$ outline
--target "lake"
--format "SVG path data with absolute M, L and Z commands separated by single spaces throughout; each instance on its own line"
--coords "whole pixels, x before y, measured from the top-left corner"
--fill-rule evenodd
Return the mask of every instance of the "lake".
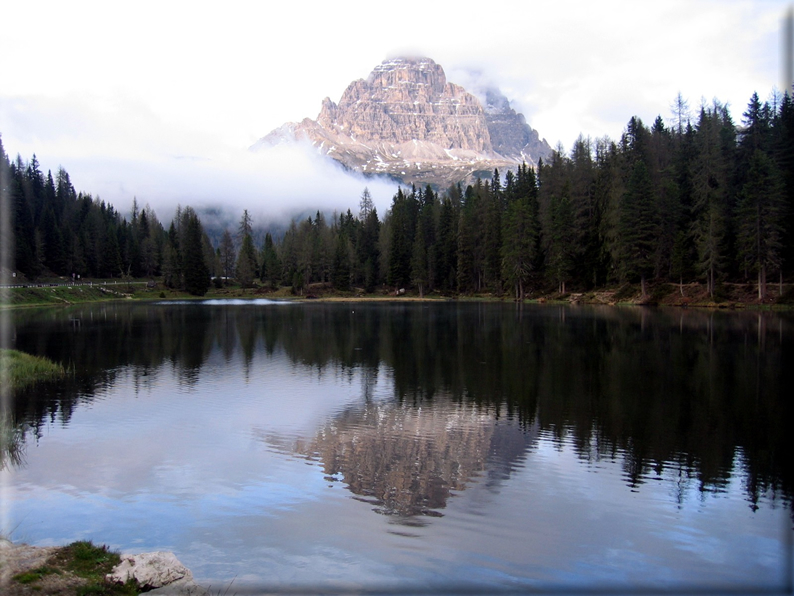
M 14 456 L 4 452 L 2 479 L 2 529 L 14 539 L 43 547 L 87 538 L 125 552 L 172 550 L 201 583 L 229 591 L 417 592 L 582 591 L 782 591 L 791 587 L 792 460 L 787 448 L 792 417 L 794 317 L 786 313 L 467 303 L 280 303 L 261 300 L 181 303 L 109 303 L 10 313 L 12 347 L 59 361 L 73 371 L 65 382 L 19 392 L 11 398 L 13 420 L 23 437 Z

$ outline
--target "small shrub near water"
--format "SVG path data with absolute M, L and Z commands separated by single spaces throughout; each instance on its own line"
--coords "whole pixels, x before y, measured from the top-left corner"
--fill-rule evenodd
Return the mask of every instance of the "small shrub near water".
M 658 284 L 652 288 L 649 298 L 648 302 L 652 304 L 658 304 L 668 296 L 670 292 L 670 288 L 665 284 Z
M 714 290 L 714 295 L 712 300 L 715 304 L 719 304 L 727 301 L 729 298 L 728 292 L 726 286 L 720 283 L 717 283 Z
M 624 301 L 632 297 L 636 294 L 636 290 L 629 284 L 623 284 L 614 294 L 612 298 L 615 302 L 619 302 Z
M 794 285 L 790 285 L 783 293 L 778 300 L 778 304 L 790 305 L 794 305 Z

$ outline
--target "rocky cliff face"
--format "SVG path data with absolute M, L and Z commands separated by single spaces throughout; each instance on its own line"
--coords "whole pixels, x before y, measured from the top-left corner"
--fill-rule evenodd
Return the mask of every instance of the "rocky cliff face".
M 398 58 L 385 61 L 374 69 L 367 79 L 359 79 L 348 86 L 338 104 L 326 97 L 317 120 L 305 119 L 299 123 L 288 123 L 270 133 L 253 146 L 253 150 L 285 142 L 305 140 L 346 167 L 367 174 L 385 174 L 406 183 L 430 183 L 443 187 L 491 173 L 495 167 L 504 170 L 525 161 L 534 165 L 539 157 L 545 157 L 551 150 L 526 123 L 524 117 L 511 109 L 506 98 L 495 92 L 494 103 L 484 109 L 479 100 L 460 86 L 447 81 L 442 67 L 428 58 Z
M 505 157 L 516 161 L 536 165 L 539 157 L 546 159 L 550 156 L 552 150 L 545 139 L 541 139 L 538 132 L 533 129 L 528 125 L 524 116 L 512 109 L 507 98 L 496 89 L 487 89 L 486 94 L 486 121 L 494 151 Z

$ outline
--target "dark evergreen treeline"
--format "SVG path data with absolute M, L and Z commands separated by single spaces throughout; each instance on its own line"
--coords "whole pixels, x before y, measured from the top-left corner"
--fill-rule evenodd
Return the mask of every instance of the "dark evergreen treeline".
M 439 196 L 432 188 L 398 190 L 380 228 L 375 210 L 365 210 L 366 192 L 358 219 L 348 212 L 327 225 L 321 215 L 290 227 L 281 246 L 281 281 L 299 289 L 311 282 L 331 282 L 340 290 L 355 285 L 369 289 L 383 282 L 393 288 L 414 288 L 418 291 L 513 293 L 519 299 L 533 290 L 557 287 L 562 294 L 572 286 L 583 289 L 624 282 L 639 283 L 645 296 L 649 280 L 672 282 L 704 281 L 712 298 L 722 281 L 757 281 L 759 299 L 765 299 L 767 278 L 774 276 L 781 282 L 791 272 L 794 255 L 794 105 L 789 95 L 762 104 L 754 93 L 740 126 L 734 125 L 727 107 L 717 102 L 702 106 L 694 124 L 687 119 L 685 102 L 679 97 L 676 103 L 677 122 L 669 128 L 659 116 L 649 129 L 639 118 L 632 118 L 619 142 L 578 138 L 568 156 L 560 149 L 535 170 L 525 166 L 468 187 L 455 186 Z
M 763 104 L 754 93 L 740 126 L 734 125 L 727 107 L 717 102 L 702 106 L 693 124 L 687 119 L 685 102 L 679 97 L 676 103 L 677 121 L 669 128 L 659 116 L 650 128 L 633 117 L 619 142 L 578 138 L 568 156 L 560 149 L 535 170 L 526 166 L 467 187 L 455 186 L 440 194 L 430 187 L 398 190 L 382 223 L 365 188 L 357 217 L 349 210 L 327 222 L 323 214 L 292 224 L 279 244 L 268 236 L 259 254 L 259 279 L 273 286 L 290 285 L 299 293 L 311 283 L 330 283 L 340 291 L 358 286 L 369 292 L 384 284 L 393 289 L 412 288 L 418 291 L 510 293 L 521 299 L 532 291 L 557 287 L 562 294 L 572 286 L 582 289 L 625 282 L 639 283 L 645 295 L 649 280 L 683 283 L 702 280 L 713 298 L 722 281 L 757 281 L 759 299 L 766 299 L 766 280 L 773 275 L 781 283 L 794 264 L 794 109 L 790 95 Z
M 569 156 L 558 150 L 534 172 L 525 166 L 501 179 L 496 171 L 492 180 L 465 189 L 453 188 L 439 199 L 428 189 L 395 196 L 382 239 L 386 281 L 392 285 L 408 285 L 452 291 L 508 291 L 524 297 L 528 289 L 555 284 L 563 294 L 571 284 L 583 288 L 628 281 L 640 283 L 645 293 L 647 280 L 704 281 L 712 297 L 719 282 L 757 280 L 761 300 L 765 297 L 767 277 L 789 275 L 794 261 L 794 104 L 788 94 L 777 105 L 763 104 L 753 95 L 740 127 L 735 126 L 726 107 L 718 103 L 702 107 L 694 124 L 682 120 L 670 129 L 659 116 L 650 128 L 633 117 L 620 141 L 577 139 Z
M 99 277 L 162 276 L 166 285 L 204 294 L 212 278 L 234 278 L 246 287 L 258 280 L 274 288 L 284 284 L 300 294 L 310 283 L 329 283 L 341 291 L 357 286 L 370 293 L 384 284 L 393 289 L 413 288 L 417 291 L 510 293 L 521 299 L 536 290 L 586 289 L 624 282 L 639 283 L 645 295 L 648 281 L 704 282 L 712 298 L 723 281 L 757 282 L 759 300 L 766 298 L 767 278 L 782 283 L 794 264 L 794 105 L 789 93 L 762 104 L 754 93 L 738 127 L 726 107 L 718 102 L 703 106 L 691 122 L 683 98 L 677 97 L 674 124 L 668 127 L 659 116 L 649 129 L 639 118 L 632 118 L 620 140 L 578 138 L 568 155 L 560 148 L 535 169 L 525 166 L 464 188 L 459 185 L 438 194 L 432 187 L 399 189 L 382 222 L 365 188 L 358 213 L 333 214 L 329 223 L 319 210 L 314 217 L 292 223 L 281 239 L 267 234 L 261 247 L 254 247 L 252 221 L 246 210 L 234 237 L 227 229 L 214 250 L 191 207 L 179 211 L 166 232 L 149 207 L 139 211 L 135 204 L 130 222 L 97 198 L 75 192 L 63 168 L 55 176 L 42 174 L 35 156 L 27 165 L 20 158 L 8 165 L 17 270 L 32 279 L 45 272 Z
M 44 176 L 35 154 L 27 164 L 19 157 L 10 164 L 0 141 L 0 161 L 2 189 L 11 222 L 8 231 L 12 236 L 11 267 L 30 280 L 46 274 L 81 278 L 164 277 L 165 284 L 203 295 L 209 287 L 210 271 L 207 263 L 214 264 L 214 253 L 196 212 L 190 207 L 178 210 L 166 232 L 153 210 L 148 205 L 141 210 L 134 199 L 130 222 L 109 204 L 88 194 L 76 191 L 65 169 L 60 168 L 54 177 L 50 171 Z

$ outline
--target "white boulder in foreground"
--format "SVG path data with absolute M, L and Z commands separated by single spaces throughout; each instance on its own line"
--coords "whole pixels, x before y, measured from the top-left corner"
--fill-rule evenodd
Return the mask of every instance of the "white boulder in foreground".
M 114 568 L 112 573 L 106 576 L 109 581 L 122 584 L 134 578 L 143 589 L 150 590 L 161 588 L 157 593 L 193 595 L 200 595 L 208 593 L 205 589 L 195 584 L 190 570 L 181 563 L 172 552 L 159 551 L 155 552 L 121 556 L 121 562 Z

